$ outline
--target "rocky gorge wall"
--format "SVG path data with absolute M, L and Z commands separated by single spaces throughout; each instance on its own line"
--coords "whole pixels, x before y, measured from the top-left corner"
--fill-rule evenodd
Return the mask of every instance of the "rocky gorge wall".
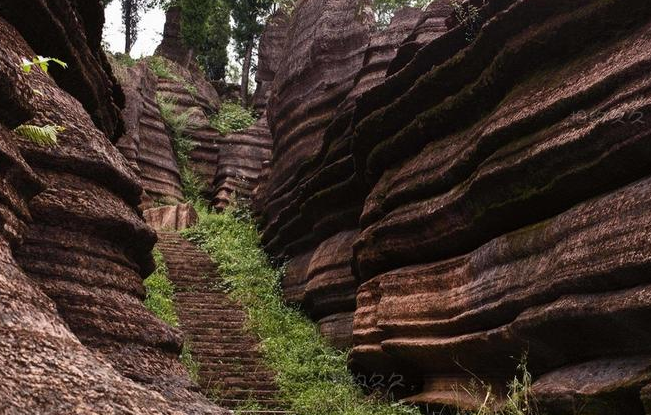
M 94 48 L 101 37 L 102 7 L 99 2 L 86 2 L 82 5 L 66 0 L 40 0 L 18 5 L 8 1 L 0 4 L 0 108 L 0 174 L 3 184 L 0 193 L 3 229 L 0 239 L 0 293 L 1 303 L 0 345 L 3 373 L 0 395 L 2 413 L 128 413 L 193 414 L 224 413 L 197 393 L 178 357 L 182 340 L 179 332 L 161 322 L 141 304 L 145 294 L 142 280 L 152 269 L 151 249 L 157 237 L 144 222 L 138 207 L 143 189 L 127 161 L 110 141 L 123 123 L 112 97 L 121 95 L 100 48 Z M 11 129 L 23 124 L 64 126 L 55 147 L 44 147 L 18 137 Z M 38 54 L 65 58 L 72 75 L 50 76 L 35 67 L 28 75 L 21 70 L 21 60 Z M 21 9 L 53 24 L 39 26 L 40 36 L 35 38 L 31 29 L 9 23 L 29 18 L 18 14 Z M 68 92 L 69 76 L 75 77 L 77 85 Z M 56 53 L 68 50 L 76 53 L 63 57 Z M 79 102 L 73 95 L 83 89 Z
M 301 304 L 338 346 L 353 344 L 351 368 L 366 373 L 398 373 L 412 380 L 416 390 L 406 400 L 421 404 L 476 406 L 476 398 L 462 392 L 476 375 L 500 394 L 515 372 L 518 358 L 526 352 L 540 407 L 555 414 L 571 414 L 577 407 L 594 414 L 641 414 L 648 413 L 650 306 L 648 267 L 651 258 L 646 216 L 650 174 L 648 60 L 651 6 L 647 1 L 608 1 L 494 0 L 478 4 L 477 12 L 459 22 L 459 13 L 435 3 L 426 10 L 400 13 L 387 31 L 374 33 L 358 19 L 359 26 L 344 19 L 364 9 L 362 3 L 336 4 L 339 15 L 329 12 L 336 2 L 302 1 L 290 22 L 283 62 L 272 85 L 268 116 L 274 143 L 268 178 L 257 190 L 255 205 L 262 223 L 264 244 L 273 255 L 290 259 L 283 287 L 287 299 Z M 328 43 L 331 33 L 339 33 L 339 43 Z M 318 66 L 320 61 L 329 61 L 327 73 Z M 310 49 L 311 41 L 320 48 L 318 55 Z M 319 23 L 333 30 L 322 34 Z

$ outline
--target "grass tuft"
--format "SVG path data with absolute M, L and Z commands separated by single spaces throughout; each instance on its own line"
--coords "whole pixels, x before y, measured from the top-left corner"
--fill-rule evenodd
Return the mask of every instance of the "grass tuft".
M 179 323 L 174 304 L 174 286 L 168 276 L 168 270 L 163 258 L 162 254 L 158 249 L 154 249 L 153 254 L 156 265 L 156 269 L 148 278 L 144 280 L 144 285 L 146 289 L 146 298 L 144 303 L 146 307 L 162 320 L 173 327 L 177 327 Z
M 243 131 L 255 123 L 256 119 L 252 112 L 241 106 L 240 104 L 231 102 L 224 102 L 221 106 L 219 112 L 215 115 L 211 117 L 211 126 L 219 131 L 223 136 L 231 133 Z

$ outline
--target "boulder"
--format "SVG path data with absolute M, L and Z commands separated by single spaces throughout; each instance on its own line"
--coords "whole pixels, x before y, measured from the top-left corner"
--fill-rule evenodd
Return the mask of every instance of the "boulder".
M 148 225 L 158 231 L 178 231 L 192 227 L 198 222 L 198 217 L 197 213 L 191 204 L 187 203 L 173 206 L 164 206 L 156 208 L 152 208 L 144 211 L 144 217 Z

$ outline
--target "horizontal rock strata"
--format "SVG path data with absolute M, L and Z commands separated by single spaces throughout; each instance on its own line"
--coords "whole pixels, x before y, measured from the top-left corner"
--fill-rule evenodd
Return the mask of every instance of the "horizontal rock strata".
M 171 203 L 176 203 L 183 199 L 180 174 L 173 148 L 170 134 L 161 116 L 156 97 L 158 79 L 144 60 L 131 68 L 124 68 L 121 78 L 122 84 L 126 97 L 126 105 L 123 111 L 127 132 L 116 144 L 123 155 L 135 165 L 143 187 L 149 196 L 155 200 Z
M 411 31 L 421 14 L 420 10 L 409 8 L 397 13 L 388 29 L 373 33 L 353 78 L 353 86 L 344 99 L 339 103 L 323 133 L 323 141 L 319 150 L 314 157 L 307 159 L 300 165 L 298 173 L 282 187 L 285 193 L 276 198 L 264 199 L 271 191 L 267 182 L 263 191 L 258 189 L 255 206 L 263 206 L 265 232 L 263 237 L 269 249 L 280 255 L 287 255 L 298 258 L 291 261 L 283 286 L 288 299 L 301 302 L 314 317 L 321 320 L 322 331 L 338 346 L 351 345 L 351 314 L 355 307 L 354 297 L 357 286 L 350 267 L 352 256 L 352 244 L 357 234 L 357 222 L 363 202 L 364 191 L 360 187 L 360 182 L 352 178 L 354 171 L 349 145 L 353 130 L 351 122 L 355 108 L 356 99 L 365 92 L 383 81 L 386 69 L 395 55 L 397 47 Z M 273 161 L 270 165 L 271 173 L 275 168 Z
M 400 373 L 418 388 L 407 400 L 420 404 L 476 406 L 482 402 L 459 391 L 471 384 L 470 372 L 480 377 L 502 398 L 520 357 L 526 351 L 541 409 L 563 415 L 583 405 L 595 414 L 626 413 L 643 415 L 649 400 L 649 281 L 648 210 L 651 181 L 649 70 L 651 5 L 641 0 L 604 2 L 593 0 L 564 3 L 547 0 L 494 0 L 472 2 L 477 8 L 470 20 L 439 1 L 422 13 L 413 12 L 390 42 L 388 32 L 373 35 L 353 85 L 323 128 L 304 113 L 301 126 L 315 135 L 294 133 L 291 108 L 294 96 L 279 70 L 272 92 L 269 116 L 275 155 L 267 168 L 269 180 L 260 186 L 255 204 L 263 224 L 263 243 L 272 254 L 290 259 L 282 286 L 287 300 L 300 303 L 322 326 L 322 332 L 340 344 L 350 313 L 354 313 L 352 368 L 367 373 Z M 287 47 L 300 54 L 292 42 L 297 23 L 292 22 Z
M 648 375 L 645 320 L 648 310 L 646 266 L 649 259 L 644 213 L 649 189 L 649 166 L 648 124 L 642 122 L 649 112 L 647 73 L 651 9 L 646 3 L 584 1 L 567 7 L 558 2 L 493 2 L 480 11 L 482 16 L 494 15 L 467 47 L 450 59 L 449 49 L 465 29 L 461 24 L 422 48 L 402 69 L 357 103 L 375 101 L 376 109 L 358 122 L 353 143 L 356 171 L 371 188 L 360 219 L 361 233 L 354 246 L 354 268 L 364 285 L 360 288 L 355 318 L 353 364 L 371 369 L 400 367 L 423 378 L 423 392 L 410 398 L 414 403 L 473 404 L 455 392 L 469 380 L 468 371 L 502 389 L 515 370 L 514 356 L 527 352 L 541 406 L 561 415 L 585 404 L 601 415 L 618 406 L 633 414 L 643 414 L 640 391 Z M 603 29 L 616 35 L 605 37 L 596 34 Z M 436 64 L 425 72 L 426 60 Z
M 120 110 L 124 105 L 124 95 L 112 73 L 111 68 L 101 45 L 104 20 L 103 8 L 98 6 L 95 0 L 86 1 L 74 0 L 36 0 L 27 2 L 20 0 L 3 0 L 0 4 L 0 16 L 12 24 L 29 43 L 36 54 L 55 57 L 67 63 L 68 68 L 64 70 L 55 64 L 51 65 L 50 72 L 60 86 L 66 90 L 79 101 L 90 115 L 96 126 L 114 142 L 125 132 Z M 30 60 L 35 56 L 23 56 Z
M 18 214 L 22 227 L 13 219 L 16 215 L 3 214 L 4 230 L 17 229 L 12 256 L 5 242 L 0 242 L 3 272 L 0 287 L 3 306 L 1 353 L 5 376 L 0 389 L 3 408 L 12 413 L 103 413 L 110 412 L 147 413 L 222 413 L 193 391 L 193 386 L 178 358 L 180 340 L 178 332 L 165 325 L 143 306 L 144 291 L 142 280 L 154 268 L 150 252 L 155 240 L 154 232 L 144 224 L 137 209 L 142 190 L 127 162 L 101 131 L 96 128 L 90 116 L 78 101 L 57 86 L 52 78 L 35 67 L 28 75 L 20 69 L 21 57 L 36 55 L 13 27 L 0 18 L 0 73 L 3 108 L 11 108 L 12 117 L 0 114 L 2 124 L 12 129 L 20 123 L 63 126 L 56 147 L 43 147 L 19 138 L 0 127 L 1 143 L 18 143 L 23 162 L 2 145 L 0 154 L 9 154 L 10 162 L 2 164 L 3 188 L 1 205 Z M 43 183 L 42 192 L 35 194 L 36 183 Z
M 212 199 L 212 204 L 215 209 L 220 210 L 228 206 L 233 197 L 250 201 L 253 195 L 254 189 L 258 186 L 263 167 L 263 163 L 270 160 L 272 143 L 271 137 L 265 113 L 252 127 L 241 132 L 229 134 L 221 141 L 219 162 L 214 179 L 213 186 L 215 193 Z
M 258 64 L 255 77 L 256 83 L 256 89 L 253 98 L 253 107 L 257 112 L 261 114 L 265 112 L 271 92 L 271 88 L 285 51 L 285 45 L 288 28 L 290 20 L 286 13 L 280 9 L 267 19 L 264 31 L 259 41 L 258 54 Z

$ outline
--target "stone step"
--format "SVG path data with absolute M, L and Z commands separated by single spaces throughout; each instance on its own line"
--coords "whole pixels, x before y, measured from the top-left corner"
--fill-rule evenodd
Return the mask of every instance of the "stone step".
M 258 337 L 248 331 L 247 324 L 247 314 L 239 303 L 231 300 L 226 292 L 219 291 L 221 279 L 218 274 L 216 265 L 211 261 L 210 257 L 178 234 L 170 232 L 160 232 L 158 247 L 163 254 L 169 272 L 169 276 L 176 288 L 175 301 L 180 327 L 191 344 L 192 355 L 195 361 L 199 363 L 199 384 L 208 396 L 212 390 L 219 390 L 219 403 L 227 408 L 234 409 L 244 404 L 254 402 L 261 406 L 263 410 L 241 412 L 248 414 L 273 415 L 292 414 L 284 409 L 288 407 L 280 398 L 278 388 L 274 381 L 275 373 L 266 366 L 261 352 Z

